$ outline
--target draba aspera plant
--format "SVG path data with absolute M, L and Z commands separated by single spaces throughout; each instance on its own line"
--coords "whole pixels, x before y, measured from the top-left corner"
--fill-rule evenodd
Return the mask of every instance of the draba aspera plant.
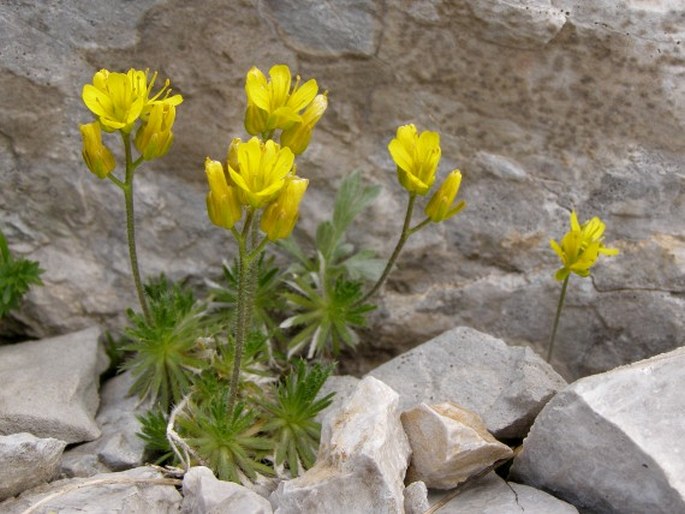
M 238 253 L 225 258 L 223 285 L 211 281 L 208 302 L 199 301 L 192 292 L 163 278 L 142 287 L 135 251 L 133 204 L 133 172 L 145 160 L 162 156 L 170 146 L 176 106 L 181 103 L 180 95 L 169 95 L 168 82 L 152 96 L 154 77 L 147 83 L 147 72 L 131 70 L 126 74 L 99 71 L 83 92 L 84 101 L 98 119 L 82 127 L 85 162 L 99 178 L 108 178 L 124 192 L 131 266 L 143 314 L 129 313 L 128 343 L 123 346 L 131 355 L 123 367 L 132 371 L 135 379 L 133 393 L 155 399 L 157 405 L 141 419 L 141 434 L 152 457 L 161 463 L 206 464 L 222 479 L 246 482 L 264 475 L 295 476 L 313 465 L 321 429 L 315 416 L 330 404 L 332 395 L 317 398 L 321 387 L 331 372 L 334 364 L 305 361 L 296 356 L 307 348 L 307 358 L 334 357 L 343 345 L 355 347 L 359 338 L 354 330 L 365 325 L 367 313 L 374 308 L 369 299 L 381 288 L 409 237 L 430 224 L 442 222 L 462 210 L 466 203 L 456 199 L 462 174 L 454 169 L 426 202 L 423 219 L 413 222 L 416 200 L 432 191 L 441 154 L 439 134 L 428 131 L 419 133 L 413 124 L 401 126 L 388 146 L 400 183 L 409 196 L 402 231 L 390 258 L 385 263 L 368 251 L 355 249 L 344 236 L 356 217 L 378 196 L 379 188 L 364 185 L 358 172 L 343 178 L 330 219 L 318 225 L 313 252 L 307 250 L 290 237 L 299 218 L 299 208 L 310 182 L 298 172 L 295 160 L 308 148 L 315 127 L 327 109 L 328 97 L 313 78 L 303 82 L 284 65 L 274 65 L 267 76 L 254 66 L 246 73 L 245 88 L 247 100 L 244 123 L 249 139 L 232 138 L 224 161 L 206 158 L 204 168 L 209 188 L 205 201 L 209 220 L 233 238 Z M 101 141 L 101 131 L 119 131 L 124 146 L 125 179 L 114 177 L 115 157 Z M 282 271 L 264 251 L 272 247 L 292 257 L 293 263 Z M 140 156 L 132 157 L 131 134 L 137 123 L 135 144 Z
M 550 246 L 559 257 L 563 265 L 555 274 L 555 279 L 562 282 L 562 286 L 546 357 L 548 363 L 553 353 L 555 339 L 570 276 L 576 274 L 581 277 L 590 277 L 590 268 L 594 266 L 600 254 L 601 255 L 613 256 L 619 253 L 619 249 L 604 247 L 603 236 L 605 229 L 605 225 L 598 217 L 594 217 L 581 225 L 578 220 L 576 212 L 572 211 L 570 215 L 570 229 L 563 237 L 559 243 L 554 240 L 550 240 Z

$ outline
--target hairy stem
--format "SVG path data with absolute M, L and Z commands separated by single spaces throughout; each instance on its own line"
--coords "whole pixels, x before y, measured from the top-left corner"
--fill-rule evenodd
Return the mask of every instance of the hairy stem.
M 132 162 L 130 135 L 122 133 L 125 151 L 126 173 L 125 183 L 121 187 L 124 193 L 125 203 L 127 233 L 129 254 L 132 272 L 138 298 L 146 321 L 149 323 L 151 319 L 140 275 L 136 249 L 135 230 L 134 204 L 133 195 L 134 191 L 133 184 L 134 173 L 136 164 Z
M 394 265 L 404 245 L 413 231 L 410 227 L 416 195 L 414 194 L 410 194 L 404 221 L 402 231 L 400 237 L 390 258 L 387 263 L 385 268 L 381 276 L 371 289 L 366 294 L 363 298 L 356 302 L 356 306 L 362 304 L 374 295 L 383 285 Z
M 564 280 L 562 286 L 561 292 L 557 308 L 552 332 L 548 348 L 546 359 L 547 362 L 550 362 L 553 352 L 555 339 L 560 318 L 561 312 L 565 298 L 568 282 L 570 277 L 570 273 Z

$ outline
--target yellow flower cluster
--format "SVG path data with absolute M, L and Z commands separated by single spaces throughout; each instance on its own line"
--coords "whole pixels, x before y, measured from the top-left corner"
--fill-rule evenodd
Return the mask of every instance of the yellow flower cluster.
M 157 76 L 155 72 L 148 82 L 148 71 L 131 69 L 126 73 L 111 72 L 103 68 L 94 74 L 92 83 L 84 85 L 82 92 L 82 98 L 86 106 L 96 116 L 96 121 L 80 126 L 83 139 L 83 157 L 89 169 L 100 178 L 105 178 L 112 172 L 115 166 L 114 156 L 102 142 L 101 129 L 108 132 L 119 131 L 127 137 L 140 119 L 141 122 L 134 140 L 135 145 L 144 160 L 148 160 L 160 157 L 166 154 L 173 140 L 172 126 L 175 120 L 175 108 L 184 100 L 180 94 L 171 95 L 168 79 L 158 92 L 152 93 Z
M 247 104 L 245 119 L 245 128 L 249 134 L 270 139 L 276 130 L 281 130 L 280 144 L 291 149 L 294 154 L 299 155 L 306 149 L 310 141 L 314 127 L 326 110 L 328 103 L 327 94 L 318 94 L 317 80 L 311 79 L 301 85 L 299 75 L 293 87 L 290 69 L 285 65 L 275 65 L 269 71 L 269 81 L 258 68 L 252 67 L 247 73 L 245 85 Z
M 398 127 L 396 137 L 388 144 L 388 149 L 393 160 L 397 166 L 397 173 L 400 184 L 412 195 L 427 195 L 434 183 L 438 165 L 441 156 L 440 137 L 437 132 L 425 131 L 419 134 L 414 124 L 409 124 Z M 425 208 L 426 216 L 433 222 L 441 222 L 455 215 L 463 209 L 466 205 L 464 201 L 455 202 L 461 183 L 462 176 L 460 170 L 454 170 L 448 176 L 431 198 Z
M 253 137 L 246 142 L 236 137 L 229 146 L 226 164 L 207 158 L 204 166 L 210 189 L 207 195 L 207 211 L 212 223 L 231 230 L 241 220 L 244 208 L 250 214 L 262 209 L 259 227 L 270 241 L 289 237 L 299 216 L 299 205 L 308 186 L 308 180 L 295 176 L 295 156 L 305 151 L 311 139 L 313 129 L 324 113 L 328 105 L 327 94 L 318 94 L 317 80 L 311 79 L 301 85 L 299 76 L 292 85 L 291 73 L 287 65 L 275 65 L 269 71 L 269 80 L 257 67 L 252 67 L 246 75 L 245 86 L 247 105 L 245 116 L 245 128 Z M 273 139 L 276 130 L 280 130 L 280 144 Z
M 206 158 L 205 169 L 210 189 L 207 198 L 207 207 L 210 220 L 216 225 L 230 229 L 242 218 L 243 207 L 253 211 L 264 208 L 260 226 L 270 241 L 288 237 L 292 231 L 298 217 L 299 204 L 308 186 L 308 180 L 295 176 L 294 155 L 290 149 L 270 140 L 265 142 L 253 136 L 249 141 L 244 142 L 237 138 L 233 140 L 229 148 L 226 167 L 220 162 Z
M 552 248 L 562 261 L 563 267 L 556 272 L 555 278 L 560 281 L 564 281 L 572 272 L 584 278 L 589 276 L 591 267 L 595 264 L 600 254 L 611 256 L 619 253 L 618 249 L 605 247 L 602 240 L 605 229 L 605 225 L 598 217 L 594 217 L 581 225 L 578 220 L 576 212 L 572 211 L 570 217 L 571 229 L 562 237 L 560 244 L 551 239 L 550 244 Z

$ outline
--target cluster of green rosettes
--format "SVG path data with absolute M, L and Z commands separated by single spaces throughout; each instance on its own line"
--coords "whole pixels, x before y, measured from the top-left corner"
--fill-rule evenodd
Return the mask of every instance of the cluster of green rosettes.
M 285 467 L 292 476 L 313 465 L 320 427 L 313 418 L 331 402 L 330 396 L 316 398 L 333 366 L 291 359 L 308 347 L 307 358 L 335 356 L 342 346 L 354 347 L 359 341 L 355 329 L 365 326 L 366 315 L 375 307 L 367 301 L 381 288 L 409 237 L 430 224 L 444 222 L 467 206 L 458 196 L 463 174 L 456 168 L 434 189 L 441 152 L 439 133 L 430 131 L 421 132 L 412 124 L 400 126 L 388 146 L 400 184 L 409 196 L 401 233 L 390 258 L 384 264 L 369 251 L 357 251 L 344 238 L 355 217 L 378 195 L 378 188 L 363 186 L 357 172 L 342 180 L 330 221 L 324 221 L 317 228 L 313 251 L 303 250 L 291 236 L 310 180 L 297 176 L 296 158 L 308 149 L 314 129 L 328 107 L 327 92 L 320 93 L 316 80 L 293 79 L 287 65 L 271 67 L 268 78 L 254 66 L 245 77 L 246 104 L 244 126 L 250 139 L 232 138 L 225 161 L 206 159 L 204 167 L 209 186 L 206 201 L 210 222 L 227 230 L 238 245 L 233 267 L 224 266 L 226 285 L 213 290 L 214 309 L 197 301 L 193 293 L 162 279 L 143 288 L 136 255 L 133 191 L 135 171 L 142 162 L 164 156 L 172 145 L 176 108 L 184 100 L 180 94 L 171 94 L 169 81 L 153 93 L 156 74 L 134 69 L 122 74 L 100 69 L 83 89 L 82 98 L 96 119 L 80 127 L 83 138 L 83 158 L 90 171 L 102 179 L 107 178 L 124 192 L 131 269 L 143 315 L 129 311 L 128 343 L 122 348 L 131 355 L 123 367 L 134 373 L 134 393 L 155 398 L 158 407 L 143 419 L 143 439 L 165 459 L 173 459 L 188 466 L 191 461 L 210 464 L 221 478 L 239 481 Z M 586 277 L 600 254 L 614 255 L 619 251 L 602 245 L 604 225 L 597 217 L 581 225 L 572 211 L 570 231 L 559 242 L 550 242 L 564 265 L 554 276 L 564 282 L 549 348 L 549 360 L 570 273 Z M 124 177 L 115 176 L 116 158 L 102 140 L 102 132 L 119 132 L 124 148 Z M 277 243 L 295 262 L 283 273 L 263 256 L 269 243 Z M 415 201 L 431 193 L 420 221 L 413 223 Z M 132 143 L 139 153 L 133 157 Z

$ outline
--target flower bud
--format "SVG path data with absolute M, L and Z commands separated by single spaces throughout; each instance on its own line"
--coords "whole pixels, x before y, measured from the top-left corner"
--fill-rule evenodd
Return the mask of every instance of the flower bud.
M 311 139 L 312 133 L 315 125 L 320 120 L 328 106 L 328 101 L 326 93 L 316 96 L 306 109 L 302 115 L 302 121 L 283 131 L 280 140 L 282 145 L 290 148 L 296 156 L 305 151 Z
M 446 178 L 439 188 L 434 194 L 425 208 L 425 213 L 433 222 L 437 223 L 445 220 L 455 215 L 463 209 L 466 205 L 464 201 L 460 201 L 455 204 L 454 202 L 460 187 L 462 176 L 460 170 L 453 170 Z
M 136 147 L 143 157 L 144 160 L 149 160 L 161 157 L 167 153 L 173 141 L 173 134 L 171 130 L 175 119 L 175 106 L 168 103 L 159 102 L 152 105 L 147 121 L 142 124 L 139 128 L 134 142 Z
M 235 187 L 228 185 L 223 167 L 221 163 L 207 158 L 205 162 L 205 169 L 210 189 L 206 199 L 208 215 L 211 222 L 218 226 L 228 229 L 232 228 L 240 219 L 242 215 L 242 209 L 237 192 Z
M 269 240 L 273 241 L 279 239 L 287 238 L 291 233 L 299 216 L 299 204 L 308 186 L 309 180 L 297 177 L 292 177 L 287 180 L 285 185 L 276 199 L 265 208 L 262 218 L 260 226 L 262 230 L 267 236 Z
M 96 121 L 88 124 L 84 124 L 80 125 L 80 130 L 82 135 L 83 143 L 82 155 L 85 162 L 90 171 L 103 180 L 113 171 L 116 165 L 115 158 L 109 149 L 102 143 L 100 123 Z

